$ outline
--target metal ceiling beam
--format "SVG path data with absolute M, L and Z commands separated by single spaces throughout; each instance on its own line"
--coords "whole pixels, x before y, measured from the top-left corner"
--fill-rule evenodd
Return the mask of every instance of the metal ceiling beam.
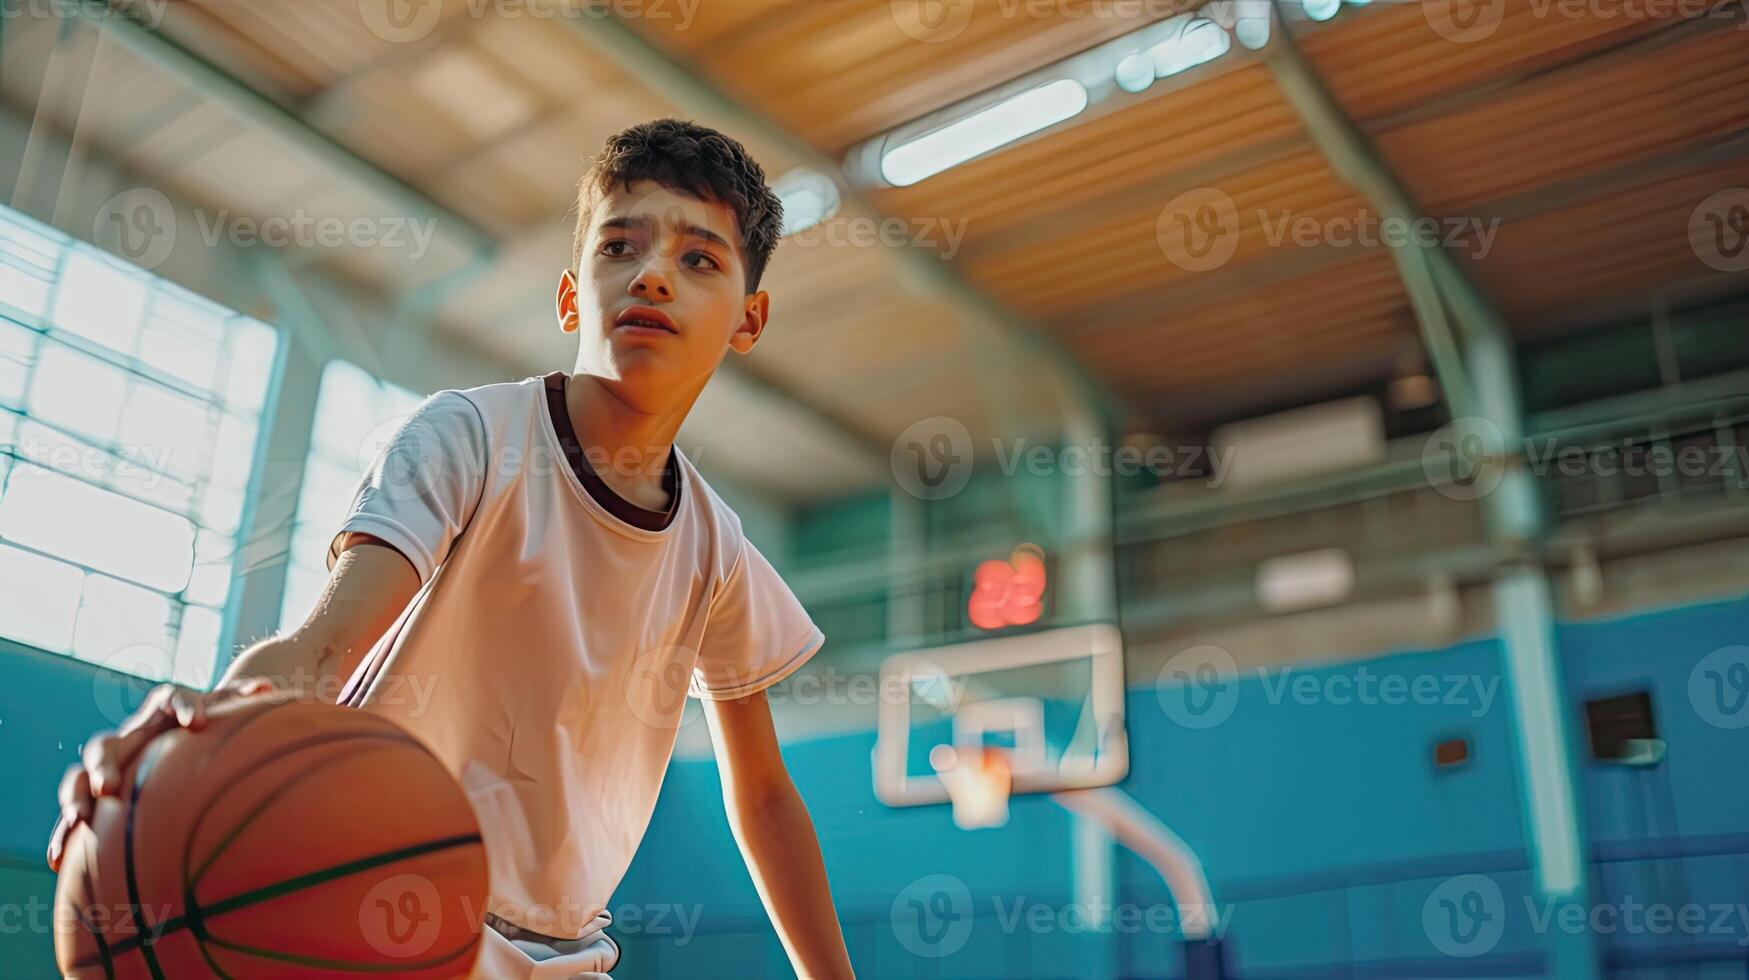
M 1459 425 L 1466 436 L 1483 438 L 1486 457 L 1470 461 L 1499 483 L 1480 500 L 1493 544 L 1514 557 L 1494 575 L 1493 590 L 1503 667 L 1508 681 L 1536 890 L 1551 908 L 1588 905 L 1585 865 L 1585 823 L 1577 792 L 1576 764 L 1555 629 L 1555 597 L 1546 572 L 1535 552 L 1546 532 L 1548 520 L 1537 478 L 1520 460 L 1524 429 L 1514 341 L 1505 321 L 1452 255 L 1437 246 L 1406 244 L 1393 247 L 1454 418 L 1477 415 Z M 1276 1 L 1276 27 L 1264 56 L 1283 93 L 1334 170 L 1386 219 L 1415 223 L 1425 217 L 1363 131 L 1347 115 L 1296 46 Z M 1546 973 L 1561 980 L 1596 980 L 1601 957 L 1590 937 L 1550 936 L 1546 943 Z
M 1308 137 L 1323 153 L 1335 174 L 1353 187 L 1383 219 L 1411 226 L 1427 219 L 1395 173 L 1386 164 L 1371 141 L 1342 108 L 1300 50 L 1277 5 L 1277 22 L 1262 56 L 1287 101 L 1300 116 Z M 1453 418 L 1475 414 L 1476 393 L 1471 386 L 1461 352 L 1459 331 L 1466 337 L 1504 328 L 1504 323 L 1447 252 L 1436 246 L 1405 243 L 1389 246 L 1396 259 L 1430 358 Z M 1458 324 L 1446 316 L 1447 303 Z
M 107 37 L 248 121 L 310 152 L 364 188 L 382 195 L 410 215 L 434 218 L 440 234 L 457 237 L 471 247 L 472 257 L 459 272 L 471 277 L 503 249 L 504 241 L 468 218 L 448 208 L 322 131 L 297 111 L 283 107 L 160 31 L 148 28 L 128 6 L 109 7 L 103 0 L 81 0 L 80 14 Z M 815 405 L 799 400 L 795 394 L 726 362 L 725 368 L 736 373 L 737 377 L 808 414 L 837 425 Z M 431 297 L 448 294 L 448 288 L 441 287 L 409 297 L 397 324 L 430 312 Z M 847 427 L 842 433 L 849 442 L 875 457 L 866 432 Z M 888 449 L 880 445 L 878 454 L 883 466 Z
M 386 198 L 392 206 L 418 218 L 434 218 L 447 233 L 466 239 L 472 250 L 496 247 L 498 238 L 467 217 L 448 208 L 363 157 L 295 113 L 264 96 L 197 53 L 141 21 L 134 4 L 111 5 L 101 0 L 80 0 L 79 13 L 102 37 L 116 42 L 146 62 L 155 65 L 255 125 L 290 142 L 357 182 L 362 188 Z
M 845 177 L 842 165 L 767 116 L 747 108 L 614 16 L 558 19 L 605 60 L 673 106 L 748 137 L 749 141 L 774 148 L 801 165 L 837 178 L 846 203 L 875 215 L 885 214 L 859 187 Z M 967 325 L 978 332 L 978 339 L 999 342 L 1043 355 L 1070 375 L 1075 385 L 1107 421 L 1141 416 L 1134 406 L 1093 378 L 1079 360 L 1037 324 L 1031 323 L 969 284 L 949 264 L 904 248 L 891 251 L 903 275 L 945 297 L 967 315 Z

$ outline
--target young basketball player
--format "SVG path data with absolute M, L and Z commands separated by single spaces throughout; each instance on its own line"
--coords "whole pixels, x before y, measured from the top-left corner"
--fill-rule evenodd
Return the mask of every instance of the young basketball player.
M 557 281 L 557 322 L 580 342 L 573 372 L 432 395 L 397 433 L 365 479 L 330 550 L 331 580 L 305 624 L 239 654 L 218 689 L 205 695 L 161 686 L 118 733 L 94 737 L 61 788 L 63 814 L 48 855 L 57 869 L 69 827 L 89 815 L 93 796 L 118 793 L 121 771 L 152 737 L 174 726 L 199 727 L 210 705 L 273 684 L 386 715 L 415 733 L 463 783 L 481 823 L 492 870 L 485 942 L 475 976 L 493 978 L 601 976 L 618 962 L 606 908 L 650 820 L 688 693 L 702 701 L 721 772 L 728 818 L 750 873 L 798 974 L 808 978 L 852 975 L 812 823 L 783 765 L 764 690 L 802 666 L 824 643 L 821 632 L 673 439 L 726 353 L 748 354 L 766 329 L 770 300 L 758 283 L 781 233 L 781 204 L 739 142 L 695 124 L 663 119 L 616 134 L 580 182 L 573 262 Z

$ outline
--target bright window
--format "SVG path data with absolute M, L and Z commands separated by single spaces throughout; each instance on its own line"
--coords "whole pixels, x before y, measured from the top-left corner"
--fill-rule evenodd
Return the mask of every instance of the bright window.
M 0 636 L 158 681 L 169 680 L 204 687 L 213 679 L 248 480 L 279 337 L 270 326 L 216 304 L 10 209 L 0 207 Z
M 355 365 L 342 361 L 330 361 L 323 372 L 294 527 L 279 627 L 284 631 L 302 623 L 314 605 L 328 576 L 326 558 L 331 539 L 345 518 L 358 485 L 389 437 L 424 399 L 410 390 L 379 380 Z

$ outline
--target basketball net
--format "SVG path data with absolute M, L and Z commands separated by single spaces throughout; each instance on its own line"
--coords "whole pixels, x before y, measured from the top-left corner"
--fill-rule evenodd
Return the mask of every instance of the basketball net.
M 967 830 L 999 827 L 1006 824 L 1013 780 L 1011 763 L 1004 748 L 988 746 L 956 748 L 944 744 L 936 746 L 930 753 L 930 761 L 950 796 L 953 818 L 957 826 Z

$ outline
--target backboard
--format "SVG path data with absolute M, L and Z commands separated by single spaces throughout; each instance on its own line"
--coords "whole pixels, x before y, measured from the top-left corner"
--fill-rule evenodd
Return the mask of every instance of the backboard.
M 889 806 L 944 804 L 954 794 L 957 814 L 968 798 L 952 768 L 957 764 L 1000 759 L 1004 788 L 1016 794 L 1037 794 L 1112 785 L 1128 775 L 1128 755 L 1124 716 L 1124 669 L 1121 633 L 1115 625 L 1097 624 L 1004 636 L 889 656 L 881 667 L 881 701 L 873 763 L 876 795 Z M 993 816 L 971 825 L 1000 825 Z M 1007 793 L 1001 792 L 1004 816 Z

